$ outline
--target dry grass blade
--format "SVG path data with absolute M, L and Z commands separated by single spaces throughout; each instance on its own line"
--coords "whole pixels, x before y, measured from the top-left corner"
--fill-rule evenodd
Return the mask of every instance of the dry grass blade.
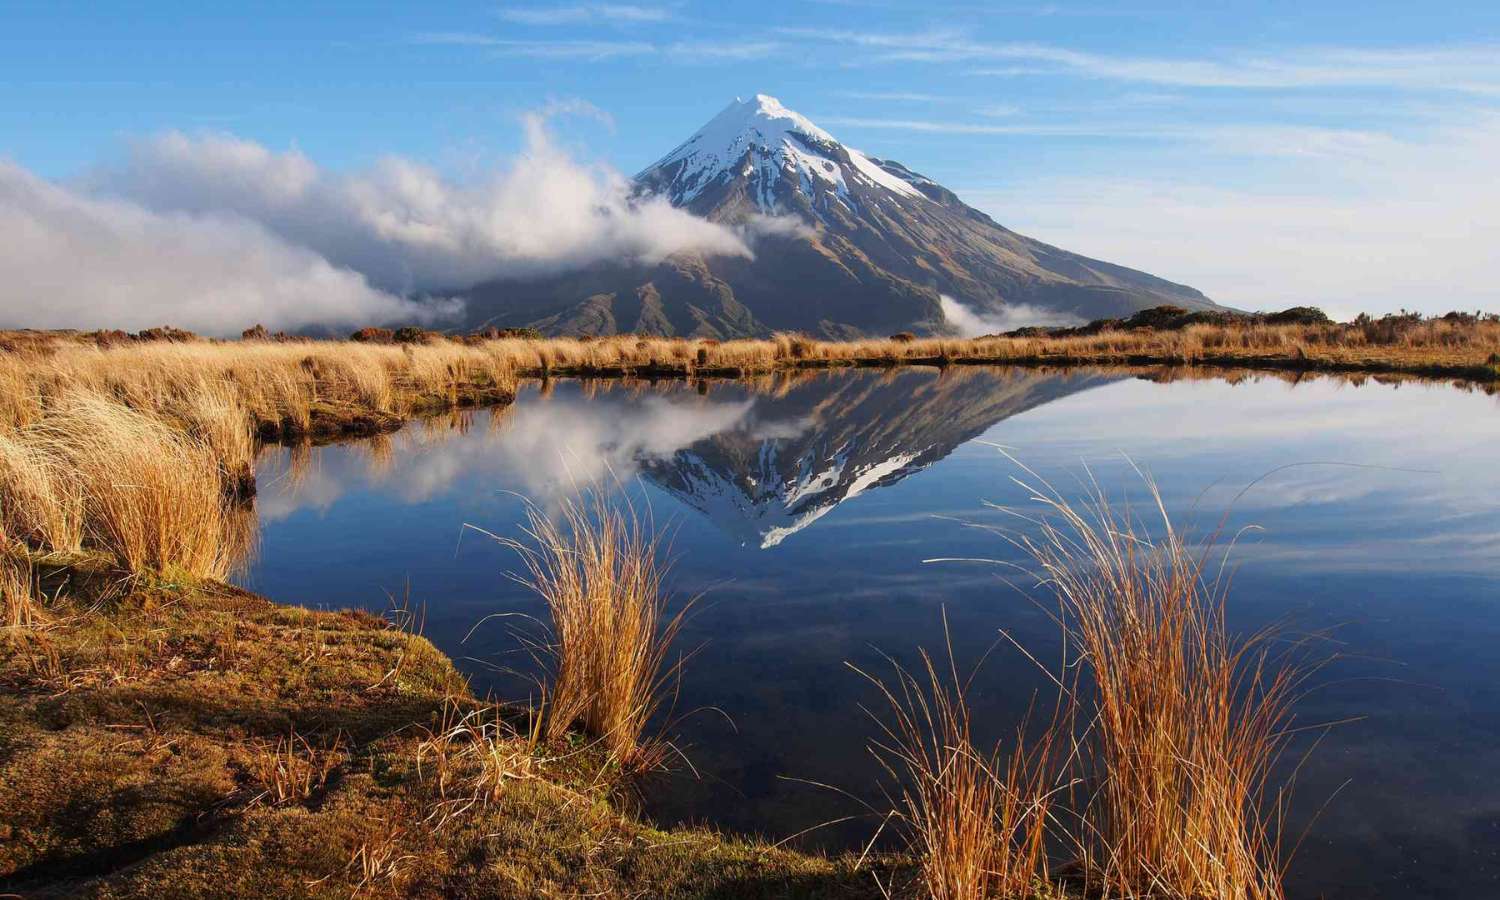
M 9 635 L 15 635 L 19 630 L 32 628 L 40 623 L 41 614 L 36 601 L 32 569 L 29 559 L 23 555 L 11 553 L 0 547 L 0 626 Z
M 550 624 L 550 640 L 539 648 L 553 677 L 546 714 L 546 737 L 557 740 L 575 726 L 601 742 L 620 765 L 643 769 L 663 761 L 666 745 L 646 737 L 647 726 L 660 706 L 667 684 L 682 664 L 668 665 L 668 654 L 691 603 L 669 616 L 658 539 L 630 506 L 611 505 L 601 493 L 590 493 L 585 500 L 565 502 L 556 520 L 533 505 L 528 509 L 527 541 L 502 540 L 521 555 L 527 574 L 523 579 L 545 602 Z
M 1048 486 L 1028 487 L 1045 509 L 1038 537 L 1016 540 L 1036 561 L 1061 602 L 1069 638 L 1079 649 L 1092 686 L 1092 759 L 1097 789 L 1085 808 L 1085 867 L 1098 888 L 1109 894 L 1252 900 L 1279 900 L 1282 896 L 1279 839 L 1272 824 L 1280 818 L 1266 807 L 1267 780 L 1289 736 L 1293 703 L 1310 669 L 1292 660 L 1272 656 L 1268 630 L 1237 640 L 1227 629 L 1225 602 L 1227 582 L 1211 540 L 1196 546 L 1172 527 L 1156 488 L 1147 480 L 1159 526 L 1153 536 L 1133 515 L 1113 507 L 1097 485 L 1081 510 Z
M 436 730 L 428 730 L 417 746 L 416 764 L 420 777 L 433 788 L 436 798 L 431 818 L 437 828 L 472 809 L 485 807 L 501 799 L 505 788 L 510 782 L 536 777 L 540 762 L 536 753 L 541 741 L 541 716 L 533 716 L 531 729 L 523 734 L 504 720 L 498 708 L 486 707 L 464 712 L 457 703 L 450 701 L 444 705 L 442 722 Z
M 897 787 L 892 799 L 893 813 L 905 834 L 908 846 L 920 862 L 923 887 L 934 900 L 980 900 L 984 898 L 1032 896 L 1049 884 L 1047 839 L 1058 771 L 1053 752 L 1061 721 L 1059 717 L 1033 742 L 1020 727 L 1007 760 L 999 746 L 987 753 L 975 747 L 967 688 L 970 679 L 960 679 L 953 662 L 950 643 L 948 671 L 941 671 L 924 649 L 921 653 L 922 669 L 917 675 L 894 663 L 894 686 L 855 668 L 876 686 L 890 707 L 887 718 L 873 714 L 882 736 L 871 744 L 872 751 Z
M 260 790 L 255 799 L 275 806 L 305 802 L 323 789 L 342 758 L 342 736 L 336 737 L 331 745 L 314 747 L 305 737 L 293 731 L 271 743 L 263 740 L 254 745 L 249 764 L 250 775 Z

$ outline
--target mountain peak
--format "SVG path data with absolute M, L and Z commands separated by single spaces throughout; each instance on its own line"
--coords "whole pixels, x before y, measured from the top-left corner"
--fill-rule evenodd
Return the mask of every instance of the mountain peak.
M 639 176 L 642 183 L 667 196 L 675 206 L 702 206 L 697 201 L 707 192 L 710 197 L 738 181 L 745 181 L 746 192 L 762 213 L 780 212 L 795 193 L 813 201 L 815 216 L 819 204 L 834 203 L 851 208 L 861 202 L 892 195 L 920 200 L 924 195 L 908 181 L 888 171 L 859 152 L 846 147 L 806 117 L 787 108 L 774 96 L 758 94 L 748 100 L 736 99 L 689 138 Z
M 722 125 L 738 127 L 741 133 L 752 130 L 765 134 L 779 130 L 798 133 L 822 142 L 837 143 L 833 136 L 820 128 L 807 118 L 783 105 L 778 98 L 759 92 L 747 101 L 738 98 L 721 112 L 704 130 L 723 119 Z

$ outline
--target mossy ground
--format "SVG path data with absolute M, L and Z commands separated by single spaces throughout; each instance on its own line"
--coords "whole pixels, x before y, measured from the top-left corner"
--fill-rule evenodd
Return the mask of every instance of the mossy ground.
M 620 811 L 621 778 L 580 741 L 559 749 L 510 737 L 516 772 L 489 801 L 452 814 L 431 765 L 418 765 L 420 743 L 461 713 L 482 709 L 450 661 L 425 640 L 364 612 L 319 612 L 280 605 L 229 586 L 121 578 L 100 563 L 70 559 L 66 565 L 37 565 L 46 624 L 0 636 L 0 892 L 32 897 L 365 896 L 550 897 L 879 897 L 876 880 L 909 882 L 911 872 L 898 861 L 824 858 L 700 830 L 659 830 Z M 290 800 L 268 795 L 267 762 L 276 763 L 278 740 L 292 747 L 289 767 L 305 776 Z M 474 759 L 467 757 L 454 765 L 447 797 L 473 775 Z M 524 715 L 496 709 L 524 732 Z

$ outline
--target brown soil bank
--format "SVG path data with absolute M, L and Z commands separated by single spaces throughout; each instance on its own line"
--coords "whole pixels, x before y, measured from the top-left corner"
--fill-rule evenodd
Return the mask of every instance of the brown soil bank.
M 370 614 L 292 609 L 223 585 L 184 586 L 150 578 L 125 579 L 103 562 L 78 561 L 64 567 L 34 559 L 25 564 L 33 587 L 56 599 L 37 603 L 28 625 L 6 627 L 0 637 L 0 892 L 32 897 L 365 896 L 494 897 L 880 897 L 871 872 L 904 880 L 890 863 L 821 858 L 696 830 L 660 831 L 620 811 L 621 776 L 576 737 L 550 742 L 529 737 L 523 715 L 476 702 L 449 660 L 423 639 Z

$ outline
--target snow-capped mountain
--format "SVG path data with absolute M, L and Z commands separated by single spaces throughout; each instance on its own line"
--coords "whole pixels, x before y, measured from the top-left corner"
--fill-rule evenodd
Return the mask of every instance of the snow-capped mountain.
M 642 460 L 643 475 L 747 545 L 768 548 L 778 545 L 842 504 L 875 489 L 890 486 L 926 468 L 1006 418 L 1111 380 L 1103 376 L 1005 372 L 964 368 L 940 376 L 929 371 L 855 372 L 805 380 L 784 390 L 754 395 L 750 415 L 733 427 L 664 456 Z
M 1121 315 L 1163 304 L 1207 309 L 1215 305 L 1198 291 L 1139 271 L 1073 254 L 1006 229 L 940 185 L 897 162 L 869 156 L 851 148 L 771 96 L 734 101 L 680 145 L 636 177 L 637 188 L 712 221 L 740 228 L 754 239 L 755 259 L 682 253 L 655 265 L 623 262 L 555 278 L 484 285 L 470 292 L 471 324 L 532 325 L 551 332 L 689 334 L 722 338 L 763 334 L 775 330 L 800 330 L 830 337 L 950 330 L 939 297 L 947 294 L 982 315 L 998 316 L 1019 304 L 1061 318 L 1087 319 Z
M 694 201 L 714 187 L 726 185 L 741 177 L 753 188 L 751 195 L 761 212 L 774 215 L 785 210 L 793 194 L 839 204 L 850 208 L 864 197 L 879 203 L 882 191 L 898 197 L 917 198 L 924 196 L 911 183 L 882 168 L 877 162 L 843 145 L 803 116 L 786 108 L 773 97 L 758 95 L 749 101 L 735 101 L 684 143 L 641 174 L 640 180 L 668 197 L 675 206 L 693 208 Z

